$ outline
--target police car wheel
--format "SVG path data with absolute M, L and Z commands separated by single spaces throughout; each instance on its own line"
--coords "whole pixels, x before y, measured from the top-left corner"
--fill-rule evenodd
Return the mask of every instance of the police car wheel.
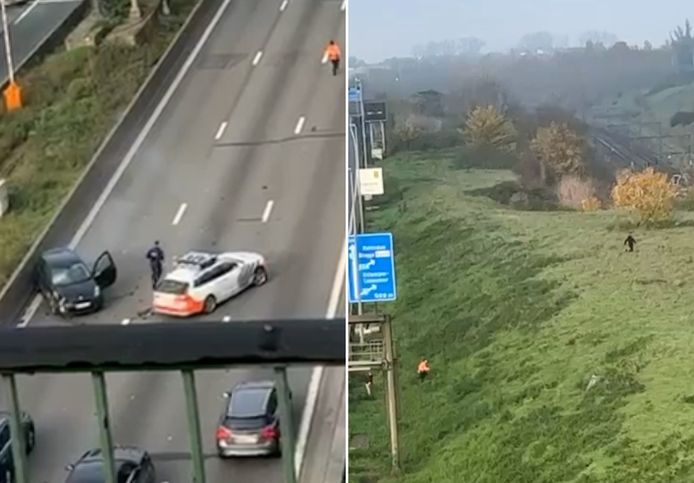
M 257 267 L 254 273 L 253 283 L 256 287 L 262 285 L 266 283 L 268 278 L 266 270 L 262 267 Z
M 204 306 L 204 312 L 207 314 L 213 313 L 216 308 L 217 304 L 217 302 L 214 296 L 210 295 L 205 299 Z

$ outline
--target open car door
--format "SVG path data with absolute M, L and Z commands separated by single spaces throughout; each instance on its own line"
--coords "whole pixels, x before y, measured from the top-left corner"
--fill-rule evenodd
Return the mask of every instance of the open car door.
M 97 259 L 93 266 L 92 275 L 98 286 L 103 289 L 109 287 L 115 283 L 117 276 L 117 272 L 115 264 L 112 257 L 108 251 L 104 251 Z

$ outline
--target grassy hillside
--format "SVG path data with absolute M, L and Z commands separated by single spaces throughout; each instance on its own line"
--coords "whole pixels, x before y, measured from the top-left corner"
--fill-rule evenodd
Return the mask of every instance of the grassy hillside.
M 688 213 L 677 215 L 683 224 L 667 230 L 635 232 L 637 252 L 625 254 L 622 243 L 627 234 L 616 229 L 616 213 L 529 212 L 511 211 L 486 198 L 471 196 L 469 191 L 506 181 L 513 175 L 504 171 L 453 171 L 448 157 L 430 154 L 397 156 L 384 163 L 387 189 L 403 191 L 405 203 L 393 201 L 371 215 L 371 230 L 392 230 L 396 244 L 399 300 L 386 307 L 392 314 L 400 361 L 402 451 L 404 474 L 388 480 L 388 436 L 382 396 L 384 385 L 380 377 L 375 380 L 375 399 L 368 400 L 359 376 L 350 377 L 350 436 L 369 435 L 369 448 L 350 451 L 350 481 L 518 483 L 597 482 L 694 482 L 694 319 L 692 315 L 694 278 L 693 231 Z M 427 356 L 432 366 L 432 379 L 420 384 L 414 372 L 420 356 Z

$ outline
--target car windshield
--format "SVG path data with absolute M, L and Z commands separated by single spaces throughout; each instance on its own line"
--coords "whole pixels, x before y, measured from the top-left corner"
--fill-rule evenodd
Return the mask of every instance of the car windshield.
M 268 389 L 260 388 L 254 389 L 239 389 L 233 392 L 227 414 L 230 418 L 255 418 L 264 416 L 265 412 L 265 404 L 268 394 Z
M 182 295 L 186 293 L 188 287 L 187 283 L 176 281 L 177 280 L 164 279 L 157 285 L 156 291 L 158 292 L 176 295 Z
M 62 286 L 80 283 L 87 281 L 91 279 L 91 274 L 87 267 L 82 262 L 75 262 L 69 265 L 52 267 L 51 270 L 51 278 L 54 286 Z

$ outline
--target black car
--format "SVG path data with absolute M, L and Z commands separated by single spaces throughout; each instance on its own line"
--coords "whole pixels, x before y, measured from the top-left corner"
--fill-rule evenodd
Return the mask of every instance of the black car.
M 277 456 L 281 455 L 279 418 L 278 413 L 278 396 L 275 384 L 271 381 L 261 381 L 257 382 L 245 382 L 234 386 L 232 390 L 224 394 L 226 401 L 216 433 L 216 442 L 218 454 L 221 458 L 236 456 L 259 456 L 268 455 Z
M 8 472 L 12 475 L 14 468 L 14 463 L 11 444 L 10 413 L 5 411 L 0 411 L 0 482 L 4 483 Z M 22 429 L 24 433 L 25 451 L 28 454 L 32 452 L 36 443 L 35 428 L 33 420 L 28 414 L 23 412 L 21 419 Z
M 114 459 L 117 478 L 117 483 L 156 483 L 155 469 L 151 457 L 147 452 L 136 447 L 128 447 L 116 446 L 114 450 Z M 69 473 L 65 483 L 105 483 L 104 462 L 101 449 L 94 449 L 86 452 L 76 463 L 66 466 Z
M 67 248 L 58 248 L 43 252 L 36 265 L 34 274 L 36 287 L 48 304 L 52 314 L 57 315 L 65 315 L 91 313 L 100 310 L 103 305 L 102 289 L 109 287 L 115 283 L 117 273 L 115 265 L 109 252 L 103 252 L 90 269 L 74 250 Z

